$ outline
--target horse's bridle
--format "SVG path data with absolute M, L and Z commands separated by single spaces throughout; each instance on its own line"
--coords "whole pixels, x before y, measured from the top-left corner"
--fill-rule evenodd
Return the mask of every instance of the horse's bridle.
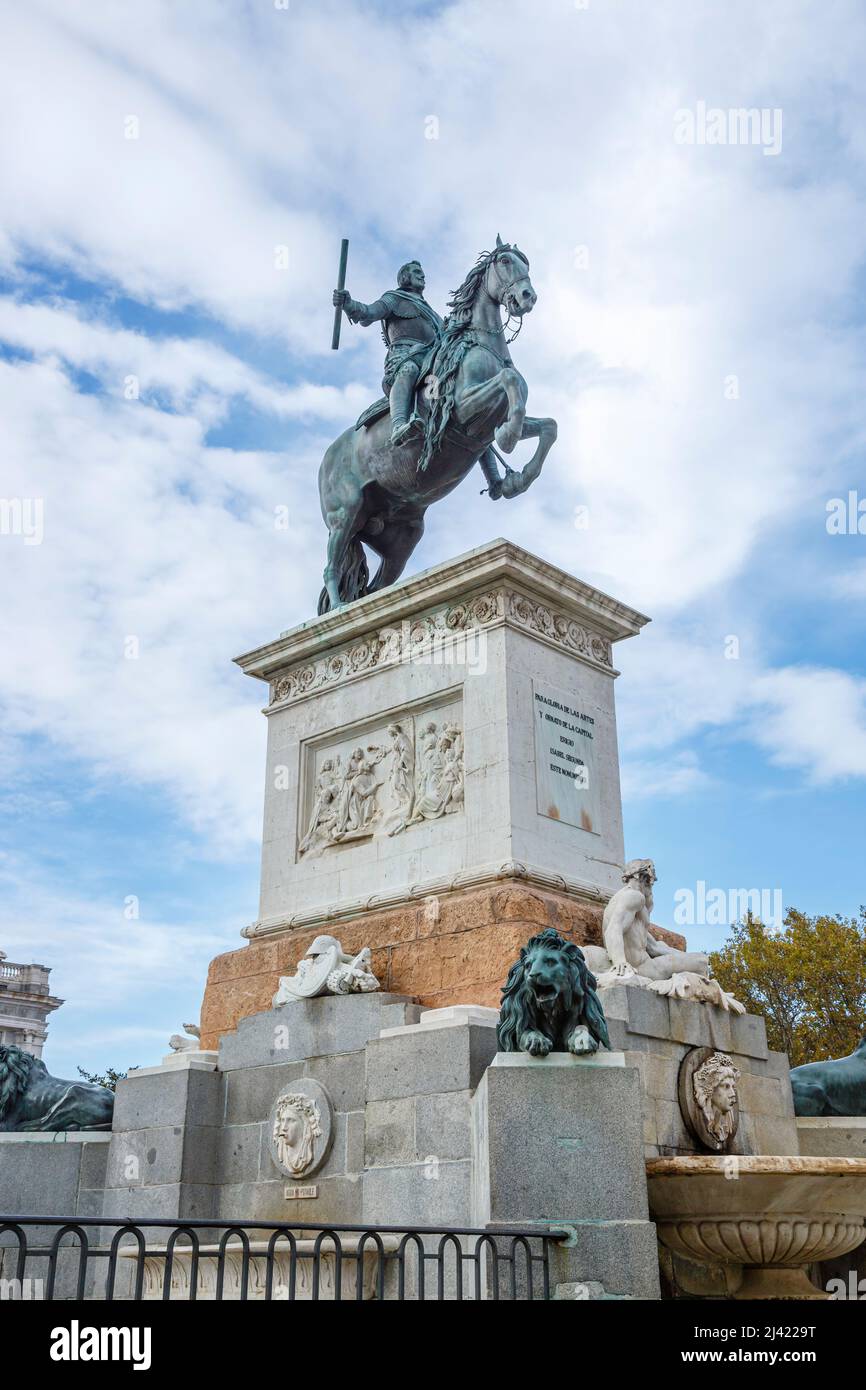
M 504 299 L 509 290 L 513 289 L 523 279 L 528 279 L 528 263 L 526 275 L 516 277 L 504 285 L 499 274 L 497 262 L 506 254 L 517 254 L 511 246 L 499 248 L 495 251 L 487 268 L 495 270 L 502 295 Z M 511 311 L 507 310 L 508 317 L 502 327 L 503 335 L 506 332 L 513 318 L 517 318 L 517 327 L 509 338 L 506 338 L 506 345 L 512 343 L 516 338 L 521 330 L 524 316 L 519 314 L 515 315 Z M 499 307 L 503 307 L 501 299 Z

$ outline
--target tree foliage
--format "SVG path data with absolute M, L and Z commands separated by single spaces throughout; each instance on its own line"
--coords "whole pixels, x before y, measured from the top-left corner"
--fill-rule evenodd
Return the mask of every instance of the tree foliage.
M 120 1072 L 110 1067 L 106 1069 L 106 1074 L 90 1074 L 85 1069 L 77 1067 L 79 1074 L 89 1083 L 102 1086 L 112 1091 L 116 1090 L 117 1081 L 127 1078 L 128 1072 Z M 136 1068 L 128 1068 L 133 1071 Z
M 731 928 L 731 935 L 721 950 L 710 954 L 711 967 L 724 989 L 734 994 L 746 1007 L 748 1012 L 765 1016 L 769 1047 L 787 1053 L 792 1066 L 849 1055 L 866 1033 L 866 908 L 861 907 L 859 918 L 846 919 L 838 915 L 811 917 L 791 907 L 779 932 L 770 931 L 751 914 Z

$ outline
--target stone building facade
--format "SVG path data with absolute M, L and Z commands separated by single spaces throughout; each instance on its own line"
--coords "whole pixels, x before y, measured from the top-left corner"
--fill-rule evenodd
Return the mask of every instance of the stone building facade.
M 50 993 L 48 981 L 50 968 L 40 964 L 25 964 L 8 961 L 4 952 L 0 951 L 0 1044 L 14 1045 L 37 1058 L 41 1058 L 47 1032 L 47 1019 L 49 1014 L 61 1006 L 64 1001 Z

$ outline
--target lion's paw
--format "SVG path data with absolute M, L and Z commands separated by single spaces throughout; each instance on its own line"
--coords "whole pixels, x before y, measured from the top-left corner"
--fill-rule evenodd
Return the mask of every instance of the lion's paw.
M 550 1040 L 538 1031 L 528 1031 L 521 1037 L 521 1049 L 533 1056 L 546 1056 L 551 1048 Z
M 596 1040 L 591 1034 L 586 1026 L 581 1025 L 574 1029 L 568 1040 L 568 1048 L 570 1052 L 576 1055 L 592 1054 L 598 1050 L 598 1044 Z

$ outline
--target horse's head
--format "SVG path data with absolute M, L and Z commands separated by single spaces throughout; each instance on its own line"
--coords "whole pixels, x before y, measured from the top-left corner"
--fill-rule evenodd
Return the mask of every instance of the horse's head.
M 503 243 L 497 233 L 496 248 L 489 262 L 485 278 L 485 289 L 490 297 L 505 308 L 508 316 L 521 317 L 535 306 L 537 297 L 529 277 L 529 265 L 527 257 L 514 246 Z

